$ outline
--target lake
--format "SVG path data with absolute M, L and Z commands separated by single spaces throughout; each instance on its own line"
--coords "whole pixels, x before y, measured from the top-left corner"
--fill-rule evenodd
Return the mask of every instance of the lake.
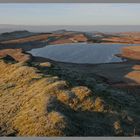
M 48 58 L 57 61 L 63 62 L 82 63 L 94 64 L 105 63 L 118 62 L 122 62 L 126 60 L 120 58 L 114 55 L 121 53 L 121 49 L 122 47 L 131 46 L 137 46 L 134 44 L 101 44 L 93 43 L 95 44 L 81 43 L 71 43 L 73 44 L 69 44 L 47 45 L 46 47 L 34 49 L 28 52 L 30 53 L 34 56 L 38 56 Z

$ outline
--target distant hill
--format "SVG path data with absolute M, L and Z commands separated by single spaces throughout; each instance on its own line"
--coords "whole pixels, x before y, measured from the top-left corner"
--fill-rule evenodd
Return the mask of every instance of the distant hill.
M 54 26 L 53 24 L 53 26 L 49 25 L 50 26 L 44 25 L 33 26 L 29 25 L 12 25 L 4 24 L 0 24 L 0 33 L 7 32 L 11 32 L 17 30 L 29 30 L 31 32 L 47 32 L 59 30 L 65 29 L 66 30 L 81 31 L 94 32 L 92 31 L 107 32 L 125 32 L 140 31 L 140 25 L 119 25 L 121 26 L 115 25 L 98 25 L 90 26 L 92 25 L 86 26 L 88 25 L 83 26 L 77 25 L 78 26 L 64 25 L 58 25 Z
M 10 32 L 5 32 L 0 34 L 0 41 L 4 41 L 8 40 L 21 38 L 31 36 L 31 35 L 35 35 L 36 34 L 31 32 L 24 30 L 20 31 L 16 31 Z

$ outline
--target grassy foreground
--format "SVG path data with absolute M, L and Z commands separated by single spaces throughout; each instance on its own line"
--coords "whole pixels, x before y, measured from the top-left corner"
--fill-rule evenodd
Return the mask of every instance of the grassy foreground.
M 137 110 L 133 111 L 134 107 L 138 107 L 138 99 L 136 100 L 133 96 L 127 95 L 125 93 L 115 90 L 110 89 L 106 89 L 99 87 L 98 91 L 95 87 L 90 89 L 87 87 L 76 84 L 74 79 L 71 79 L 71 83 L 65 81 L 62 75 L 61 79 L 56 75 L 60 75 L 60 70 L 56 70 L 52 64 L 48 62 L 39 64 L 40 63 L 24 62 L 18 62 L 11 58 L 6 56 L 0 60 L 0 118 L 0 136 L 114 136 L 118 136 L 122 135 L 129 136 L 140 135 L 139 115 Z M 90 82 L 90 85 L 95 83 Z M 68 74 L 68 80 L 70 77 Z

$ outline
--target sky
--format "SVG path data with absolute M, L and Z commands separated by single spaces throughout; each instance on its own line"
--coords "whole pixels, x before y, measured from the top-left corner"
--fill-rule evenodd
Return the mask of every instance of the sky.
M 105 4 L 101 3 L 88 3 L 76 3 L 78 4 L 70 3 L 47 3 L 45 4 L 0 4 L 0 24 L 5 24 L 26 25 L 140 25 L 140 4 L 135 4 L 129 3 L 131 4 L 108 3 Z

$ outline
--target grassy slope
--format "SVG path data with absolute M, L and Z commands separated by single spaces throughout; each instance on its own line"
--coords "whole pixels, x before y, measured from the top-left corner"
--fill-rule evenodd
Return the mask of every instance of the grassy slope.
M 21 63 L 12 64 L 6 63 L 1 60 L 0 63 L 1 66 L 0 71 L 1 75 L 0 84 L 0 92 L 1 90 L 0 96 L 1 100 L 0 109 L 1 135 L 9 135 L 32 136 L 41 136 L 76 135 L 80 135 L 80 132 L 78 120 L 72 120 L 74 116 L 79 118 L 80 112 L 75 112 L 78 110 L 89 111 L 102 110 L 103 106 L 100 98 L 98 101 L 94 98 L 90 98 L 91 94 L 90 90 L 85 87 L 78 87 L 71 89 L 65 81 L 59 80 L 59 78 L 55 76 L 44 75 L 37 73 L 37 69 L 32 67 L 25 66 Z M 97 104 L 101 102 L 101 106 Z M 94 104 L 95 100 L 97 105 Z
M 40 66 L 38 64 L 38 69 L 32 65 L 28 63 L 21 62 L 15 63 L 10 63 L 2 59 L 0 62 L 0 97 L 1 101 L 0 108 L 0 135 L 3 136 L 44 136 L 94 136 L 129 135 L 134 135 L 134 129 L 139 130 L 137 120 L 134 121 L 127 113 L 127 109 L 124 111 L 125 105 L 121 104 L 124 108 L 117 110 L 118 105 L 115 105 L 114 109 L 110 109 L 110 102 L 103 100 L 103 96 L 99 96 L 94 90 L 90 91 L 87 87 L 81 86 L 75 86 L 70 84 L 56 76 L 54 75 L 58 75 L 58 70 L 55 69 L 55 66 L 48 65 L 48 63 L 44 64 Z M 120 99 L 113 96 L 112 97 L 111 101 L 118 103 L 119 102 L 112 99 Z M 128 98 L 128 102 L 132 100 Z M 50 71 L 54 72 L 52 75 Z M 101 95 L 103 93 L 100 91 Z M 134 118 L 137 119 L 137 116 Z M 140 132 L 136 132 L 137 134 Z
M 1 56 L 2 58 L 6 52 L 15 59 L 21 62 L 15 63 L 10 63 L 7 61 L 0 60 L 0 108 L 0 136 L 66 136 L 102 136 L 123 135 L 128 136 L 140 135 L 139 113 L 140 111 L 140 98 L 136 90 L 126 92 L 113 88 L 108 87 L 108 85 L 104 85 L 102 80 L 97 81 L 95 80 L 97 77 L 91 73 L 85 73 L 86 70 L 82 72 L 82 70 L 79 66 L 75 67 L 72 64 L 72 68 L 65 69 L 65 66 L 60 67 L 56 65 L 52 66 L 48 64 L 45 67 L 45 63 L 41 66 L 35 63 L 35 65 L 31 62 L 28 63 L 22 62 L 31 58 L 27 54 L 26 56 L 18 50 L 7 50 L 3 50 Z M 41 38 L 28 38 L 27 42 L 31 39 L 42 39 L 41 35 Z M 46 35 L 42 38 L 46 40 Z

